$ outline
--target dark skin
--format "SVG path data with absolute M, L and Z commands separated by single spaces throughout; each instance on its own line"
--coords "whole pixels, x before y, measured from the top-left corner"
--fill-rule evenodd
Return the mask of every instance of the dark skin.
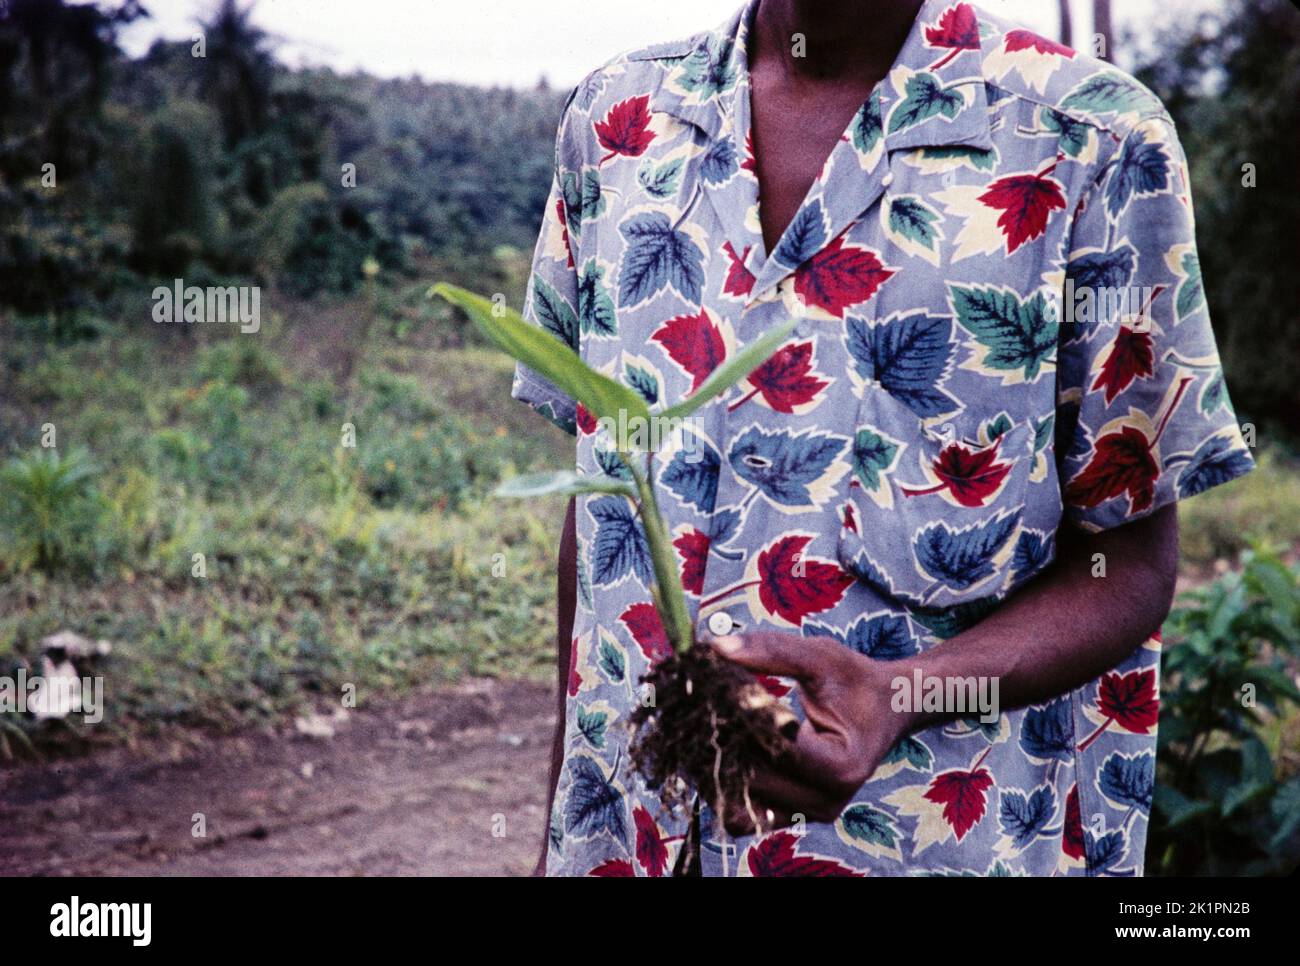
M 773 251 L 784 229 L 796 213 L 828 156 L 877 82 L 888 73 L 915 19 L 922 0 L 878 0 L 874 5 L 855 0 L 763 0 L 755 15 L 748 51 L 751 92 L 752 130 L 760 196 L 760 219 L 766 251 Z M 795 56 L 793 37 L 803 35 L 803 56 Z
M 1044 701 L 1080 687 L 1123 661 L 1164 622 L 1174 594 L 1178 551 L 1177 509 L 1167 505 L 1142 519 L 1095 535 L 1062 524 L 1054 563 L 983 622 L 913 658 L 882 663 L 854 652 L 832 639 L 770 630 L 708 639 L 721 655 L 755 672 L 796 679 L 806 716 L 788 753 L 755 778 L 750 795 L 765 827 L 780 827 L 796 821 L 833 822 L 890 749 L 903 736 L 965 714 L 893 711 L 891 681 L 900 676 L 997 678 L 1002 712 Z M 755 157 L 760 185 L 760 219 L 766 248 L 771 252 L 855 112 L 893 63 L 918 10 L 920 0 L 763 0 L 756 14 L 750 52 Z M 571 501 L 560 552 L 559 655 L 559 723 L 552 756 L 551 797 L 563 758 L 563 726 L 576 575 L 576 542 Z M 753 832 L 752 816 L 737 811 L 723 817 L 730 834 Z M 790 37 L 797 32 L 806 37 L 806 58 L 792 57 Z M 1106 577 L 1093 576 L 1097 553 L 1104 556 Z

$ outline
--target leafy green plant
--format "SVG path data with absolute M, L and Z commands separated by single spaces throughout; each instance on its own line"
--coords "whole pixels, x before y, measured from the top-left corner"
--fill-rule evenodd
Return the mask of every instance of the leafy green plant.
M 52 572 L 72 555 L 74 545 L 84 537 L 95 516 L 95 493 L 91 484 L 98 468 L 84 451 L 74 450 L 65 456 L 52 449 L 43 449 L 31 454 L 12 458 L 0 472 L 0 503 L 3 507 L 4 532 L 8 546 L 6 555 L 18 570 L 32 567 L 47 573 Z
M 1184 596 L 1187 603 L 1174 609 L 1165 627 L 1157 780 L 1149 845 L 1152 864 L 1163 874 L 1255 875 L 1293 870 L 1300 861 L 1300 775 L 1281 777 L 1272 750 L 1262 736 L 1270 718 L 1300 711 L 1300 693 L 1294 680 L 1300 656 L 1300 571 L 1262 548 L 1243 555 L 1243 568 Z
M 570 471 L 529 474 L 508 481 L 497 489 L 498 495 L 512 497 L 602 493 L 627 498 L 641 524 L 652 570 L 651 596 L 673 654 L 653 663 L 641 680 L 656 700 L 638 708 L 628 720 L 633 733 L 627 760 L 669 805 L 684 804 L 693 793 L 724 815 L 727 802 L 749 801 L 749 785 L 758 769 L 784 751 L 798 726 L 793 714 L 744 669 L 719 657 L 711 647 L 695 647 L 692 620 L 666 523 L 659 510 L 654 491 L 655 444 L 673 436 L 686 417 L 746 377 L 778 350 L 795 326 L 795 319 L 778 324 L 718 366 L 690 396 L 652 415 L 645 400 L 633 390 L 589 367 L 570 347 L 508 309 L 443 282 L 430 290 L 463 310 L 488 339 L 585 407 L 599 425 L 629 427 L 630 437 L 607 439 L 626 473 L 581 475 Z
M 429 290 L 462 309 L 489 340 L 583 405 L 598 422 L 607 419 L 622 425 L 648 425 L 653 417 L 645 400 L 632 389 L 591 368 L 571 348 L 507 308 L 456 286 L 440 282 Z M 654 496 L 652 452 L 627 449 L 628 440 L 613 440 L 616 454 L 631 476 L 631 483 L 606 476 L 580 476 L 570 471 L 529 474 L 510 480 L 497 489 L 498 495 L 509 497 L 598 493 L 621 495 L 631 501 L 643 524 L 654 575 L 654 602 L 673 647 L 680 654 L 693 644 L 689 611 L 667 528 Z M 653 418 L 669 422 L 683 419 L 749 375 L 781 346 L 796 324 L 792 319 L 770 330 L 718 367 L 691 395 L 655 414 Z

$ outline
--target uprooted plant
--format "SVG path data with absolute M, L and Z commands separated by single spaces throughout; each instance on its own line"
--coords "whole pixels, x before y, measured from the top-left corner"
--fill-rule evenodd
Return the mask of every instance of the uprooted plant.
M 696 642 L 683 584 L 665 522 L 659 511 L 654 490 L 655 444 L 663 441 L 651 432 L 649 441 L 611 440 L 631 482 L 604 474 L 580 475 L 570 471 L 529 474 L 509 480 L 496 490 L 498 496 L 527 497 L 548 495 L 613 494 L 627 498 L 641 521 L 653 571 L 652 599 L 672 648 L 671 655 L 655 664 L 642 680 L 647 697 L 630 716 L 634 735 L 629 756 L 649 786 L 671 805 L 686 805 L 693 790 L 721 816 L 729 806 L 747 811 L 755 827 L 763 827 L 749 802 L 748 787 L 756 769 L 782 751 L 791 736 L 795 718 L 749 672 L 718 657 L 712 648 Z M 793 320 L 775 327 L 717 367 L 697 389 L 681 401 L 654 414 L 638 393 L 588 366 L 569 346 L 505 307 L 457 287 L 442 282 L 429 290 L 463 310 L 488 339 L 585 407 L 599 425 L 675 425 L 743 379 L 774 354 L 794 328 Z

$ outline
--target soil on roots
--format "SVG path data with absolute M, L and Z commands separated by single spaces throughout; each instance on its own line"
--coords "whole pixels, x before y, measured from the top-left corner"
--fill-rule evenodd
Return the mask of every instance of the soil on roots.
M 636 708 L 629 717 L 634 731 L 629 756 L 651 790 L 656 791 L 667 806 L 686 805 L 693 792 L 720 814 L 727 808 L 748 808 L 748 785 L 758 767 L 769 762 L 786 749 L 797 722 L 792 713 L 778 702 L 748 671 L 718 656 L 710 646 L 699 645 L 663 660 L 641 680 L 652 689 L 653 704 Z

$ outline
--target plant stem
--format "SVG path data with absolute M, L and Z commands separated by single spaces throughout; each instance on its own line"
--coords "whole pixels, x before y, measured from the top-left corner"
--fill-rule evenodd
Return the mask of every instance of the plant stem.
M 654 456 L 648 456 L 647 470 L 643 472 L 636 460 L 621 452 L 619 456 L 632 475 L 640 500 L 641 517 L 655 575 L 655 604 L 670 642 L 677 653 L 685 653 L 693 644 L 692 625 L 689 610 L 669 539 L 657 506 L 649 462 Z

